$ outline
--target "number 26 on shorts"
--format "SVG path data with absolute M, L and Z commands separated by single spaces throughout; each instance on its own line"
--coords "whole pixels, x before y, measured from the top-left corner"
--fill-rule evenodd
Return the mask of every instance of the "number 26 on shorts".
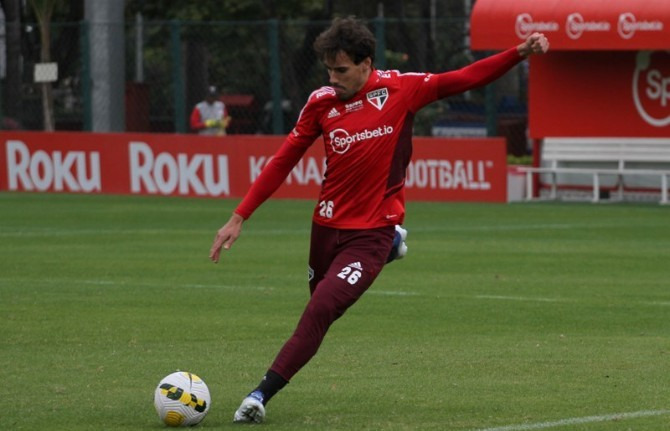
M 343 268 L 337 276 L 342 279 L 347 281 L 349 284 L 353 285 L 358 281 L 362 274 L 359 270 L 354 270 L 348 266 Z

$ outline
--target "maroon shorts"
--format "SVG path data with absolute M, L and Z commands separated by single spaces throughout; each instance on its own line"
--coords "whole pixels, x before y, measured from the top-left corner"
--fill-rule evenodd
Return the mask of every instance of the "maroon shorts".
M 309 262 L 309 279 L 310 293 L 314 294 L 317 287 L 324 278 L 331 278 L 337 288 L 344 288 L 348 292 L 359 292 L 358 297 L 370 286 L 385 264 L 391 249 L 395 231 L 393 226 L 364 230 L 344 230 L 329 228 L 313 223 L 312 227 Z
M 309 265 L 309 275 L 310 299 L 294 333 L 281 350 L 270 369 L 282 376 L 287 381 L 315 355 L 331 324 L 356 302 L 372 283 L 383 267 L 390 252 L 395 232 L 394 226 L 362 230 L 340 230 L 313 224 L 312 229 Z

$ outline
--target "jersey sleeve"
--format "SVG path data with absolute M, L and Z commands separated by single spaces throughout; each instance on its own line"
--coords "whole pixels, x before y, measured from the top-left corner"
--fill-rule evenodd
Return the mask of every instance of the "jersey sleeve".
M 410 111 L 416 112 L 423 107 L 437 100 L 489 84 L 500 77 L 524 59 L 515 47 L 483 59 L 457 70 L 437 74 L 423 73 L 406 73 L 397 75 L 402 81 L 402 86 L 405 90 L 408 104 Z
M 279 188 L 288 175 L 304 154 L 308 147 L 300 147 L 295 145 L 287 138 L 277 152 L 270 161 L 264 168 L 234 212 L 246 219 Z
M 247 220 L 256 209 L 278 189 L 294 167 L 314 141 L 321 133 L 321 127 L 319 121 L 321 111 L 318 94 L 314 92 L 302 110 L 295 126 L 271 160 L 264 168 L 234 212 Z
M 447 72 L 436 75 L 437 92 L 438 98 L 443 98 L 486 85 L 499 78 L 517 64 L 524 59 L 518 52 L 517 48 L 515 47 L 475 62 L 461 69 Z
M 324 87 L 312 93 L 307 102 L 300 112 L 299 117 L 294 128 L 289 134 L 288 139 L 295 145 L 301 147 L 307 147 L 311 146 L 315 139 L 322 134 L 322 130 L 320 120 L 323 110 L 325 98 L 335 96 L 333 91 L 332 96 L 328 88 Z
M 399 73 L 398 78 L 401 82 L 401 87 L 405 95 L 405 99 L 410 111 L 415 113 L 423 107 L 437 100 L 438 96 L 436 82 L 434 75 L 427 73 Z

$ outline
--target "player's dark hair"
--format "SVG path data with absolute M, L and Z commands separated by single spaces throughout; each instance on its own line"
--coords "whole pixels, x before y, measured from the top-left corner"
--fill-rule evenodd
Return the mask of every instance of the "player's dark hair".
M 375 53 L 376 41 L 374 36 L 367 26 L 353 16 L 343 18 L 335 18 L 330 27 L 319 35 L 315 41 L 313 46 L 319 59 L 323 60 L 327 59 L 333 61 L 336 57 L 338 52 L 342 51 L 348 55 L 355 64 L 358 64 L 368 57 L 373 61 Z

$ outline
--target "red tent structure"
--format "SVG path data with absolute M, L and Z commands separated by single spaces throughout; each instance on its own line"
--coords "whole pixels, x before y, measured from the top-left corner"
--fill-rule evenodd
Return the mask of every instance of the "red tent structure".
M 476 0 L 471 17 L 472 39 L 472 48 L 478 50 L 504 49 L 522 40 L 535 31 L 544 32 L 551 40 L 552 49 L 561 51 L 608 50 L 628 51 L 646 49 L 668 49 L 670 45 L 670 3 L 666 0 Z
M 631 143 L 640 138 L 670 138 L 670 0 L 476 0 L 471 17 L 471 42 L 473 50 L 502 50 L 521 42 L 534 32 L 543 32 L 549 39 L 551 47 L 547 55 L 530 57 L 529 70 L 529 135 L 537 141 L 549 137 L 603 137 L 632 138 Z

